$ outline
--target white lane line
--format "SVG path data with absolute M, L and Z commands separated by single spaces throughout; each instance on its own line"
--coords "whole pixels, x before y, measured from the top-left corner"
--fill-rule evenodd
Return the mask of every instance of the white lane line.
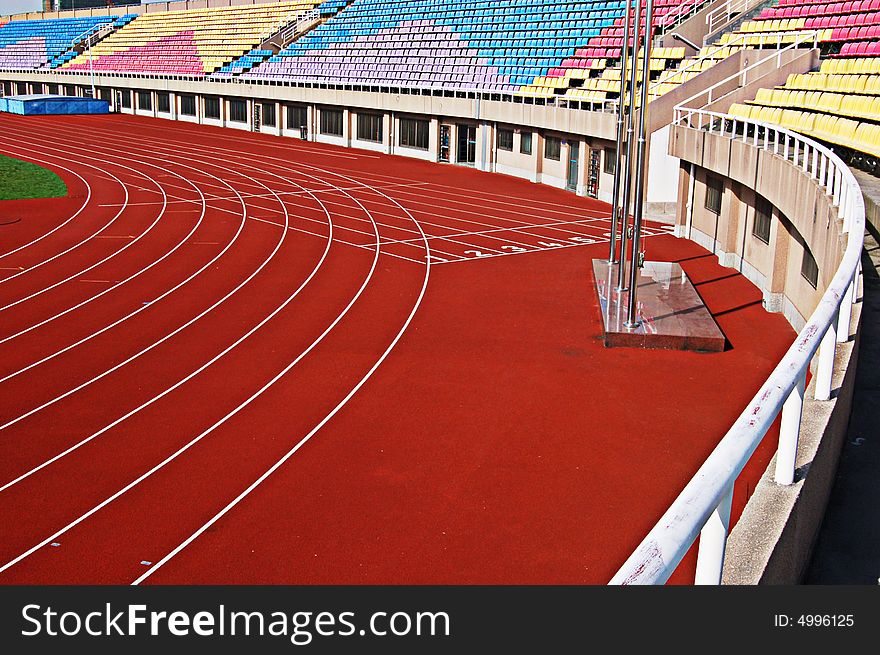
M 325 238 L 327 242 L 324 253 L 319 262 L 308 278 L 295 293 L 258 324 L 219 354 L 204 364 L 198 369 L 179 381 L 174 385 L 117 420 L 62 452 L 28 471 L 17 478 L 0 487 L 1 492 L 27 478 L 108 431 L 128 418 L 154 403 L 203 371 L 228 353 L 261 327 L 291 302 L 314 276 L 325 260 L 333 239 L 333 222 L 330 214 L 319 197 L 314 196 L 313 200 L 324 208 L 331 234 Z M 180 327 L 175 331 L 131 358 L 87 383 L 89 384 L 126 364 L 133 359 L 166 340 L 213 309 L 210 307 L 187 324 Z M 224 298 L 217 302 L 214 307 L 223 302 L 246 284 L 270 261 L 266 260 L 252 275 Z M 286 205 L 279 196 L 278 201 L 281 206 L 285 216 L 285 225 L 279 226 L 283 228 L 288 226 L 289 216 Z M 288 230 L 282 230 L 282 238 L 275 250 L 269 258 L 270 260 L 280 247 Z M 280 176 L 271 173 L 269 174 L 285 183 L 303 187 L 295 183 L 291 183 Z M 240 171 L 236 172 L 224 167 L 217 167 L 250 179 L 254 180 Z M 352 198 L 367 214 L 368 210 L 356 199 Z M 78 390 L 87 385 L 81 385 L 80 387 L 69 392 L 65 396 Z M 374 227 L 376 238 L 378 238 L 378 227 Z M 255 167 L 250 166 L 251 169 L 260 170 Z M 0 427 L 3 430 L 8 424 Z M 37 411 L 42 408 L 38 408 L 30 413 Z M 24 417 L 19 417 L 16 422 Z
M 369 244 L 360 244 L 344 240 L 337 236 L 333 239 L 339 243 L 357 248 L 367 250 L 372 248 Z M 389 252 L 383 251 L 380 254 L 384 256 L 389 256 L 423 266 L 424 262 Z M 286 229 L 320 238 L 326 238 L 326 236 L 318 233 L 313 232 L 300 228 L 290 226 Z M 252 216 L 251 220 L 260 222 L 283 228 L 282 224 L 265 219 L 253 218 Z
M 119 281 L 113 286 L 67 309 L 16 333 L 0 339 L 0 344 L 25 334 L 82 307 L 121 286 L 149 270 L 163 261 L 186 243 L 187 239 L 191 237 L 201 225 L 205 216 L 205 212 L 203 208 L 198 219 L 188 234 L 171 249 L 145 267 L 123 280 Z M 169 170 L 153 164 L 145 165 L 176 175 Z M 23 369 L 1 379 L 2 382 L 28 369 Z M 191 188 L 198 193 L 199 189 L 193 184 Z M 177 175 L 181 180 L 188 182 L 184 177 Z M 70 146 L 78 150 L 82 149 L 75 146 Z M 94 148 L 88 150 L 93 152 Z M 143 161 L 138 163 L 146 164 Z
M 450 187 L 449 185 L 436 182 L 428 182 L 434 189 L 431 193 L 441 198 L 448 197 L 456 198 L 465 197 L 477 200 L 478 204 L 484 202 L 492 202 L 512 207 L 519 213 L 523 207 L 533 203 L 560 207 L 564 210 L 547 210 L 554 213 L 572 216 L 593 215 L 610 217 L 610 206 L 606 209 L 598 209 L 587 207 L 579 207 L 572 203 L 567 203 L 539 200 L 528 197 L 512 196 L 505 194 L 500 194 L 473 188 Z M 366 181 L 377 181 L 383 183 L 387 181 L 412 181 L 411 179 L 393 175 L 382 174 L 371 171 L 367 173 L 357 170 L 339 168 L 357 174 Z M 572 196 L 574 202 L 586 200 L 583 196 Z M 481 196 L 491 196 L 505 199 L 502 201 L 487 199 Z M 538 218 L 547 216 L 526 214 Z M 525 182 L 525 178 L 515 178 L 521 182 Z M 545 190 L 552 188 L 548 186 Z
M 161 151 L 168 157 L 186 158 L 196 156 L 214 161 L 230 162 L 231 158 L 227 156 L 219 156 L 213 157 L 205 153 L 206 150 L 214 150 L 215 148 L 206 146 L 188 147 L 182 144 L 173 144 L 168 147 L 173 148 L 173 152 Z M 167 139 L 138 139 L 131 137 L 128 141 L 142 143 L 145 149 L 152 148 L 154 153 L 158 147 L 156 144 L 160 142 L 168 143 Z M 288 176 L 293 172 L 311 179 L 315 178 L 295 169 L 291 170 L 292 163 L 288 161 L 286 166 L 268 164 L 274 168 L 280 170 Z M 378 224 L 389 229 L 412 233 L 417 233 L 415 230 L 381 222 Z M 367 232 L 343 225 L 337 224 L 337 231 L 347 231 L 368 236 Z M 435 248 L 433 252 L 451 259 L 459 258 L 460 255 Z M 366 222 L 365 219 L 336 212 L 337 218 L 346 218 L 356 222 Z M 327 191 L 341 192 L 350 198 L 354 199 L 352 195 L 341 188 L 336 188 L 329 184 Z M 327 204 L 350 208 L 347 204 L 330 200 L 324 200 Z M 501 254 L 502 250 L 481 245 L 482 250 L 487 250 Z M 234 159 L 240 166 L 250 166 L 247 162 L 252 160 Z M 289 177 L 281 177 L 285 182 L 303 189 L 302 185 L 294 184 Z M 105 133 L 111 137 L 112 132 L 95 128 L 92 133 Z M 277 177 L 279 176 L 265 169 L 255 169 L 259 172 Z M 481 223 L 473 221 L 466 222 L 489 227 L 497 227 L 497 225 Z M 473 244 L 465 242 L 456 242 L 465 248 L 474 248 Z M 321 221 L 303 216 L 299 217 L 304 220 L 321 223 Z M 508 239 L 495 239 L 506 244 L 513 243 Z M 418 262 L 410 258 L 402 257 L 407 260 L 415 263 L 424 264 L 424 262 Z M 371 211 L 371 218 L 376 215 L 383 212 Z M 448 230 L 448 226 L 437 225 L 437 226 Z M 446 239 L 452 243 L 456 243 L 454 239 Z M 227 153 L 229 149 L 218 149 Z M 521 243 L 524 248 L 530 244 Z M 434 226 L 434 224 L 427 222 L 422 223 Z M 188 157 L 184 152 L 192 152 Z M 362 247 L 355 244 L 350 244 L 356 247 Z M 321 190 L 313 190 L 317 193 Z M 321 180 L 317 181 L 327 184 Z M 389 216 L 392 214 L 383 214 Z
M 443 262 L 435 262 L 436 265 L 445 264 L 450 264 L 486 260 L 504 256 L 523 255 L 534 253 L 551 251 L 609 243 L 609 239 L 606 237 L 602 238 L 584 237 L 592 240 L 590 242 L 560 243 L 551 247 L 534 247 L 526 250 L 518 251 L 505 252 L 498 254 L 485 254 L 480 256 L 468 257 L 464 257 L 456 260 Z M 646 231 L 642 233 L 644 238 L 663 235 L 668 233 L 662 232 L 658 232 Z
M 467 205 L 470 209 L 466 210 L 452 208 L 444 205 L 445 214 L 413 208 L 414 211 L 421 215 L 432 216 L 451 221 L 493 229 L 503 227 L 498 221 L 502 221 L 513 224 L 504 228 L 510 231 L 527 231 L 535 227 L 534 223 L 477 211 L 468 203 L 458 203 Z M 291 167 L 301 162 L 290 162 L 260 153 L 253 156 L 264 162 L 268 160 L 283 162 L 279 164 L 269 164 L 273 167 L 290 172 Z M 492 223 L 481 222 L 472 218 L 467 218 L 450 215 L 449 211 L 470 216 L 482 216 L 496 221 Z M 455 229 L 447 223 L 443 224 L 420 220 L 420 224 L 445 230 Z M 437 208 L 437 202 L 400 199 L 405 203 L 426 206 Z M 547 215 L 531 214 L 520 209 L 519 216 L 530 216 L 547 221 Z M 400 193 L 407 195 L 415 195 L 419 198 L 425 198 L 424 194 L 417 194 L 401 187 Z M 576 232 L 559 227 L 552 229 L 568 234 L 579 234 Z M 229 152 L 228 149 L 209 146 L 203 148 L 216 151 Z M 394 226 L 389 227 L 416 234 L 415 230 Z M 529 244 L 512 242 L 508 239 L 504 239 L 504 243 L 512 243 L 516 245 L 526 246 Z M 543 238 L 526 232 L 529 237 Z M 601 220 L 601 219 L 581 219 L 585 221 Z M 449 253 L 444 253 L 448 256 L 455 257 L 456 255 Z M 469 247 L 473 244 L 459 244 Z M 381 215 L 383 212 L 375 212 Z M 439 252 L 436 248 L 434 252 Z
M 45 239 L 71 222 L 84 211 L 91 200 L 92 192 L 91 186 L 82 176 L 68 168 L 60 165 L 53 164 L 58 168 L 66 171 L 81 180 L 86 187 L 87 191 L 86 197 L 81 207 L 71 216 L 53 229 L 47 232 L 27 243 L 6 252 L 0 254 L 1 259 L 27 248 Z M 0 150 L 0 152 L 9 152 L 4 150 Z M 21 270 L 24 268 L 17 267 Z
M 125 210 L 129 197 L 128 188 L 115 176 L 105 171 L 106 174 L 111 176 L 123 189 L 125 193 L 125 203 L 109 222 L 95 232 L 84 239 L 62 251 L 46 259 L 27 267 L 20 272 L 0 280 L 0 284 L 8 282 L 45 265 L 69 253 L 83 245 L 105 230 L 117 220 Z M 31 156 L 32 161 L 37 162 L 51 166 L 51 162 Z
M 373 277 L 379 257 L 379 237 L 378 226 L 375 228 L 375 254 L 370 268 L 360 288 L 345 308 L 317 339 L 294 360 L 262 387 L 238 406 L 196 437 L 121 489 L 68 524 L 64 527 L 0 567 L 0 574 L 49 543 L 55 541 L 58 537 L 72 529 L 163 468 L 243 410 L 273 385 L 318 345 L 343 318 L 360 297 Z M 332 222 L 328 244 L 332 243 Z M 311 277 L 300 287 L 300 291 L 308 282 Z
M 490 233 L 510 232 L 512 228 L 503 227 L 484 230 L 461 232 L 457 231 L 448 236 L 460 237 L 481 236 Z M 547 224 L 536 224 L 530 228 L 521 228 L 521 230 L 532 229 L 538 229 L 563 225 L 569 225 L 575 227 L 591 227 L 580 225 L 583 223 L 604 220 L 602 219 L 587 219 L 584 221 L 570 221 Z M 383 241 L 383 245 L 412 243 L 417 239 L 406 239 L 404 240 L 389 240 Z M 427 236 L 429 240 L 445 239 L 447 235 L 438 234 Z M 550 239 L 554 238 L 541 235 L 528 234 L 537 239 Z M 577 232 L 578 236 L 588 237 L 593 238 L 593 235 Z M 599 235 L 594 238 L 601 238 Z
M 524 210 L 524 206 L 531 201 L 526 198 L 518 199 L 514 202 L 508 202 L 489 200 L 470 194 L 466 191 L 457 189 L 450 191 L 435 192 L 441 196 L 447 196 L 454 199 L 448 201 L 443 200 L 444 209 L 461 213 L 484 216 L 498 220 L 507 221 L 526 227 L 534 224 L 528 221 L 522 221 L 511 218 L 477 212 L 473 208 L 475 203 L 459 201 L 460 198 L 471 198 L 483 202 L 489 202 L 514 207 L 515 210 L 499 210 L 508 214 L 515 213 L 520 216 L 547 220 L 546 214 L 535 214 Z M 252 160 L 258 158 L 264 161 L 269 160 L 283 162 L 276 167 L 290 174 L 292 165 L 300 163 L 258 153 L 247 153 L 243 155 L 241 151 L 210 145 L 204 145 L 199 148 L 200 152 L 206 149 L 218 152 L 230 153 L 237 156 L 239 161 L 243 159 Z M 577 217 L 588 216 L 609 218 L 609 209 L 602 210 L 569 208 L 569 211 L 546 210 L 555 213 Z M 372 173 L 365 174 L 361 171 L 356 171 L 360 178 L 367 179 L 371 176 L 391 180 L 414 182 L 408 178 Z M 435 208 L 439 203 L 429 198 L 420 202 L 416 200 L 410 202 Z M 465 205 L 469 210 L 462 210 L 449 207 L 449 204 Z M 406 191 L 401 191 L 407 195 L 416 195 L 420 198 L 426 198 L 425 194 L 416 194 Z M 436 183 L 429 183 L 442 190 L 443 186 Z M 491 225 L 481 224 L 488 227 L 500 227 L 497 223 Z M 454 220 L 466 220 L 443 215 L 442 216 Z M 475 221 L 465 221 L 477 224 Z
M 429 283 L 431 266 L 430 245 L 426 237 L 424 241 L 426 265 L 421 290 L 405 322 L 385 351 L 361 379 L 335 407 L 314 427 L 285 454 L 243 491 L 176 547 L 131 583 L 134 586 L 140 585 L 158 570 L 214 525 L 264 482 L 270 476 L 282 466 L 338 413 L 374 374 L 398 343 L 414 318 L 424 298 Z M 391 197 L 378 192 L 397 205 L 412 218 L 413 222 L 418 226 L 416 219 L 401 205 Z
M 327 212 L 329 232 L 323 253 L 307 278 L 292 295 L 267 316 L 219 353 L 177 382 L 134 409 L 58 454 L 0 487 L 0 492 L 4 491 L 80 448 L 171 393 L 204 371 L 238 346 L 257 331 L 293 301 L 319 271 L 327 258 L 333 239 L 333 224 L 331 215 Z M 250 277 L 243 282 L 217 303 L 219 304 L 240 290 L 268 264 L 280 249 L 285 240 L 285 230 L 272 253 Z M 289 221 L 289 213 L 283 201 L 279 199 L 286 222 Z M 161 340 L 152 345 L 149 349 L 162 342 Z M 163 340 L 172 337 L 173 333 L 166 336 Z M 180 327 L 177 331 L 184 329 L 185 325 Z
M 359 187 L 349 187 L 349 188 L 312 190 L 311 193 L 339 193 L 343 191 L 361 190 Z M 416 182 L 418 183 L 396 184 L 389 185 L 384 188 L 413 187 L 426 186 L 429 182 Z M 251 193 L 253 194 L 242 194 L 245 199 L 268 199 L 272 197 L 270 194 Z M 303 196 L 307 193 L 303 191 L 283 191 L 278 194 L 284 196 Z M 190 203 L 195 202 L 194 200 L 170 197 L 175 199 L 169 201 L 169 204 Z M 152 202 L 129 203 L 129 206 L 147 206 L 161 204 L 160 202 Z M 216 196 L 217 200 L 234 200 L 234 198 Z M 113 207 L 118 206 L 118 204 L 101 204 L 100 207 Z
M 316 145 L 309 141 L 301 140 L 296 137 L 280 137 L 290 139 L 290 146 L 283 143 L 278 143 L 277 138 L 272 140 L 266 139 L 266 144 L 275 149 L 290 151 L 295 154 L 305 154 L 326 157 L 355 160 L 360 159 L 378 159 L 379 156 L 366 153 L 362 154 L 349 152 L 334 152 L 329 145 L 325 148 Z M 257 146 L 256 140 L 222 134 L 212 135 L 205 135 L 211 138 L 215 138 L 228 142 L 239 142 Z M 167 127 L 163 126 L 163 133 L 176 132 L 182 134 L 184 141 L 192 137 L 192 130 L 188 130 L 177 125 L 172 124 Z M 84 116 L 76 123 L 90 123 L 107 124 L 97 119 Z M 266 137 L 273 137 L 267 133 Z M 154 126 L 144 126 L 145 128 Z
M 152 231 L 159 223 L 164 216 L 167 205 L 163 204 L 161 210 L 153 222 L 140 234 L 136 238 L 122 237 L 109 237 L 126 239 L 127 243 L 121 248 L 93 264 L 82 270 L 32 293 L 0 307 L 0 312 L 4 311 L 41 295 L 95 269 L 133 246 Z M 133 168 L 127 169 L 154 183 L 165 196 L 163 191 L 157 182 L 144 173 Z M 80 155 L 80 159 L 86 159 L 110 165 L 110 161 L 87 155 Z M 59 149 L 43 146 L 43 151 L 63 152 Z M 97 166 L 82 162 L 83 166 L 98 169 Z M 0 339 L 1 344 L 7 339 Z M 124 211 L 125 205 L 119 211 Z M 18 143 L 23 142 L 20 138 Z

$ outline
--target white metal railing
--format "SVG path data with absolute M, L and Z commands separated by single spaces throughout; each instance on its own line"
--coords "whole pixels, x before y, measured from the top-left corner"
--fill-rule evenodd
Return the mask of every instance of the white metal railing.
M 683 68 L 675 69 L 672 74 L 686 73 L 696 68 L 701 70 L 704 61 L 708 59 L 714 59 L 714 55 L 729 49 L 740 51 L 749 48 L 747 41 L 758 37 L 762 37 L 761 49 L 767 49 L 763 46 L 770 46 L 776 48 L 775 54 L 802 46 L 804 43 L 813 42 L 813 48 L 818 47 L 821 32 L 813 30 L 800 30 L 796 31 L 779 32 L 763 34 L 759 33 L 739 34 L 734 35 L 727 43 L 710 47 L 705 56 L 695 60 Z M 665 83 L 658 80 L 649 85 L 649 91 L 660 84 Z M 794 41 L 788 42 L 785 41 L 794 36 Z
M 708 13 L 706 17 L 706 23 L 708 27 L 708 34 L 713 34 L 719 28 L 731 20 L 734 15 L 742 14 L 756 0 L 729 0 Z
M 690 3 L 684 2 L 677 5 L 675 10 L 664 15 L 659 19 L 657 25 L 662 28 L 667 30 L 676 27 L 683 22 L 693 14 L 699 12 L 707 4 L 713 0 L 695 0 Z
M 849 339 L 851 313 L 856 294 L 865 225 L 865 206 L 859 185 L 847 165 L 827 147 L 782 127 L 708 111 L 677 106 L 673 123 L 737 140 L 785 159 L 825 190 L 838 210 L 848 240 L 839 267 L 825 290 L 819 303 L 792 345 L 749 404 L 670 507 L 612 579 L 610 584 L 662 584 L 667 580 L 699 535 L 700 539 L 696 576 L 696 584 L 719 584 L 721 580 L 734 483 L 775 419 L 781 414 L 780 438 L 776 457 L 775 482 L 782 485 L 792 485 L 807 375 L 811 361 L 818 350 L 818 357 L 814 379 L 816 401 L 828 400 L 831 396 L 836 345 Z M 836 223 L 828 228 L 836 231 Z
M 280 48 L 284 48 L 296 39 L 295 38 L 309 26 L 321 18 L 317 8 L 305 12 L 300 12 L 287 16 L 283 22 L 288 25 L 280 31 L 279 38 L 280 43 L 275 44 Z
M 801 47 L 806 43 L 812 43 L 812 48 L 817 48 L 821 34 L 815 30 L 800 30 L 795 31 L 772 33 L 763 35 L 766 40 L 764 45 L 776 46 L 772 53 L 729 77 L 698 93 L 679 104 L 687 104 L 708 93 L 710 98 L 705 104 L 713 102 L 719 98 L 711 99 L 713 91 L 738 76 L 742 78 L 741 86 L 747 83 L 749 72 L 776 56 L 781 66 L 782 54 Z M 673 70 L 674 74 L 683 74 L 695 69 L 702 73 L 703 62 L 719 52 L 732 48 L 738 51 L 747 49 L 743 42 L 756 37 L 760 34 L 743 34 L 735 36 L 725 45 L 713 46 L 708 50 L 705 57 L 695 60 L 686 66 Z M 618 98 L 604 101 L 602 111 L 617 111 Z M 657 80 L 649 83 L 649 93 L 660 85 L 668 83 L 668 80 Z M 786 41 L 793 37 L 794 41 Z M 679 83 L 684 84 L 687 80 Z
M 777 49 L 766 56 L 752 63 L 748 66 L 704 89 L 677 104 L 676 108 L 689 105 L 701 98 L 705 98 L 700 106 L 705 107 L 717 101 L 732 92 L 766 76 L 768 73 L 760 73 L 757 78 L 749 78 L 750 73 L 759 68 L 764 68 L 766 63 L 772 59 L 776 59 L 777 70 L 783 65 L 782 58 L 785 53 L 799 48 L 805 43 L 812 42 L 814 49 L 818 47 L 820 35 L 818 31 L 801 31 L 793 33 L 799 36 L 792 42 L 785 47 L 780 47 L 781 41 L 777 43 Z M 730 82 L 738 79 L 738 84 L 736 88 L 727 90 Z

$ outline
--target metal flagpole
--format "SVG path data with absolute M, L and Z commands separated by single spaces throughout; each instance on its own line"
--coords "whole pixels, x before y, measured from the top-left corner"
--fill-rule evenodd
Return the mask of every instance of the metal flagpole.
M 95 99 L 96 95 L 93 66 L 92 53 L 92 46 L 93 34 L 89 34 L 88 47 L 89 66 L 91 89 L 91 95 L 92 99 Z
M 621 51 L 621 68 L 620 91 L 618 102 L 616 146 L 615 153 L 615 165 L 612 200 L 612 218 L 610 234 L 609 265 L 617 262 L 616 243 L 620 212 L 620 199 L 622 168 L 622 149 L 624 133 L 625 96 L 626 92 L 628 47 L 629 38 L 630 10 L 633 0 L 625 0 L 624 33 Z
M 647 0 L 645 37 L 644 41 L 643 62 L 643 80 L 641 90 L 639 122 L 638 150 L 636 165 L 636 182 L 634 204 L 634 228 L 632 244 L 632 263 L 630 278 L 627 318 L 625 325 L 629 328 L 636 328 L 641 324 L 636 315 L 637 284 L 640 269 L 643 264 L 640 251 L 641 231 L 645 185 L 646 137 L 648 106 L 648 81 L 652 43 L 652 28 L 653 0 Z
M 626 167 L 624 173 L 622 212 L 620 216 L 621 231 L 618 270 L 617 291 L 626 291 L 627 240 L 628 240 L 627 230 L 629 215 L 632 168 L 633 134 L 633 125 L 635 109 L 635 99 L 638 76 L 638 48 L 641 32 L 641 0 L 634 0 L 635 6 L 635 13 L 633 27 L 632 72 L 629 93 L 629 110 L 627 118 L 626 161 Z

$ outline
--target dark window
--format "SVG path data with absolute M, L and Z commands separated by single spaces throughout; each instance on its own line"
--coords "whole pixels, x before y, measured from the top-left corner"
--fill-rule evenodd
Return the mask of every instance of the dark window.
M 120 90 L 121 103 L 122 108 L 131 108 L 132 101 L 131 94 L 129 90 Z
M 320 130 L 321 134 L 336 136 L 343 136 L 343 111 L 334 109 L 320 109 Z
M 497 149 L 505 151 L 513 151 L 513 131 L 506 129 L 499 129 L 497 133 Z
M 27 92 L 27 87 L 26 83 L 21 82 L 17 82 L 19 83 L 16 83 L 16 93 L 20 95 L 25 95 Z
M 532 132 L 523 132 L 521 135 L 521 141 L 520 150 L 521 154 L 532 155 Z
M 374 114 L 358 114 L 357 121 L 357 138 L 361 140 L 381 143 L 383 139 L 383 119 L 382 115 Z
M 214 119 L 220 119 L 220 100 L 216 97 L 204 97 L 204 114 L 205 118 Z
M 287 116 L 287 129 L 298 129 L 307 125 L 307 108 L 303 106 L 287 106 L 286 110 Z
M 816 288 L 818 281 L 818 268 L 816 260 L 806 246 L 804 246 L 804 250 L 801 271 L 801 275 L 809 282 L 812 287 Z
M 404 147 L 409 147 L 424 150 L 428 150 L 429 134 L 429 126 L 428 121 L 424 120 L 410 119 L 400 119 L 400 145 Z
M 168 92 L 157 92 L 157 108 L 159 112 L 166 113 L 170 113 L 170 96 Z
M 58 95 L 58 92 L 59 88 L 58 84 L 48 84 L 48 87 L 47 92 L 52 95 Z
M 235 99 L 229 101 L 229 121 L 242 123 L 247 122 L 247 102 L 244 100 Z
M 614 174 L 616 169 L 616 148 L 605 148 L 603 152 L 604 161 L 603 164 L 603 171 L 607 174 Z
M 76 94 L 75 86 L 71 85 L 66 85 L 65 88 L 64 95 L 69 96 L 75 96 Z
M 262 103 L 261 116 L 262 124 L 271 127 L 276 127 L 276 107 L 275 103 Z
M 152 99 L 151 92 L 147 91 L 137 91 L 137 97 L 138 109 L 143 110 L 152 110 Z
M 561 139 L 554 137 L 547 137 L 545 141 L 544 157 L 547 159 L 558 161 L 561 159 Z
M 180 103 L 180 111 L 181 115 L 192 116 L 196 116 L 196 108 L 195 97 L 192 95 L 179 95 Z
M 769 245 L 772 214 L 772 205 L 766 200 L 760 197 L 756 197 L 755 214 L 753 228 L 753 235 L 760 240 Z
M 0 89 L 2 89 L 2 95 L 7 96 L 12 94 L 12 83 L 3 81 L 5 82 L 0 83 Z M 57 91 L 57 84 L 56 89 Z
M 110 89 L 102 88 L 98 91 L 100 99 L 107 101 L 108 103 L 111 101 L 112 93 Z M 57 85 L 56 88 L 57 90 Z
M 723 185 L 723 181 L 719 178 L 710 175 L 707 179 L 707 184 L 705 204 L 705 208 L 716 215 L 720 215 L 722 205 Z

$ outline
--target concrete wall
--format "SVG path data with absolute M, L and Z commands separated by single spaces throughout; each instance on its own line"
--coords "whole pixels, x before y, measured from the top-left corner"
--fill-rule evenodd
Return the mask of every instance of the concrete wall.
M 762 289 L 766 309 L 783 312 L 798 331 L 812 312 L 839 263 L 842 250 L 841 223 L 829 197 L 809 178 L 782 158 L 738 141 L 696 130 L 672 126 L 670 152 L 682 159 L 681 170 L 682 185 L 689 189 L 693 164 L 693 205 L 681 204 L 676 221 L 678 233 L 696 241 L 717 255 L 722 264 L 739 269 Z M 755 193 L 770 201 L 774 208 L 770 245 L 764 245 L 753 235 L 754 205 Z M 723 178 L 724 187 L 722 211 L 719 216 L 706 208 L 707 185 L 710 175 Z M 804 250 L 809 250 L 816 259 L 819 269 L 818 283 L 815 289 L 800 273 Z

